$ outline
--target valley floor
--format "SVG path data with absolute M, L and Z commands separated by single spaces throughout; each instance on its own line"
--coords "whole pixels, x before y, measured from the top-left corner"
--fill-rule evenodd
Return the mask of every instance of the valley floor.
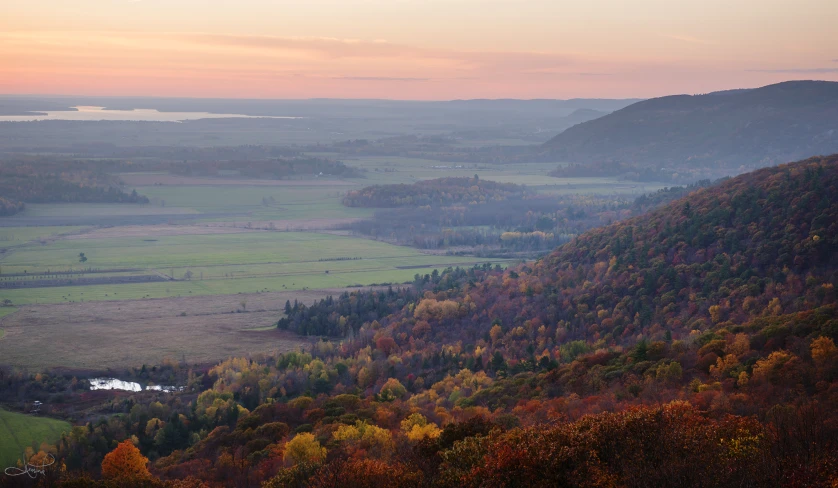
M 273 328 L 287 300 L 309 303 L 327 296 L 341 294 L 344 289 L 323 289 L 318 290 L 211 296 L 36 305 L 22 305 L 16 312 L 0 318 L 0 327 L 6 332 L 0 341 L 0 354 L 5 364 L 37 371 L 52 368 L 75 369 L 91 371 L 118 370 L 144 364 L 158 364 L 166 357 L 179 361 L 184 359 L 191 364 L 213 362 L 227 357 L 279 351 L 288 351 L 307 346 L 309 339 Z

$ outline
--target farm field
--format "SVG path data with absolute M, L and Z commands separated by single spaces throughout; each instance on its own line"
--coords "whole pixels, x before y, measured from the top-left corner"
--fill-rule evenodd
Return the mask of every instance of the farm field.
M 55 419 L 12 412 L 0 408 L 0 464 L 3 468 L 15 466 L 17 461 L 21 459 L 27 447 L 32 447 L 36 452 L 43 441 L 52 445 L 59 440 L 62 432 L 68 432 L 72 429 L 69 423 Z
M 410 281 L 414 274 L 448 266 L 469 266 L 486 260 L 425 254 L 413 249 L 349 236 L 295 231 L 316 231 L 371 216 L 375 209 L 343 207 L 342 198 L 349 190 L 372 184 L 407 183 L 446 176 L 471 176 L 526 185 L 540 193 L 609 193 L 636 194 L 659 189 L 663 184 L 632 184 L 608 178 L 554 178 L 546 175 L 560 163 L 528 163 L 503 165 L 441 163 L 435 160 L 400 157 L 363 157 L 346 159 L 346 164 L 360 168 L 366 177 L 347 180 L 259 180 L 179 177 L 160 173 L 134 173 L 121 175 L 127 183 L 139 183 L 137 191 L 150 197 L 152 204 L 73 204 L 31 205 L 18 217 L 26 224 L 64 222 L 89 219 L 89 223 L 102 222 L 99 226 L 0 227 L 0 246 L 7 250 L 0 254 L 0 280 L 26 280 L 25 288 L 13 288 L 0 281 L 0 298 L 12 300 L 13 304 L 60 303 L 283 291 Z M 32 274 L 83 269 L 97 269 L 96 280 L 86 273 L 72 276 L 77 282 L 54 280 L 37 288 L 32 282 L 44 279 Z M 17 216 L 3 220 L 3 225 L 13 225 Z M 88 261 L 79 264 L 79 253 L 84 253 Z
M 0 295 L 14 304 L 90 302 L 100 300 L 115 300 L 246 293 L 340 287 L 410 281 L 416 273 L 430 273 L 432 269 L 453 266 L 469 266 L 487 261 L 479 258 L 425 254 L 414 249 L 360 238 L 309 232 L 282 232 L 248 231 L 239 233 L 213 234 L 157 235 L 153 237 L 138 237 L 129 232 L 127 237 L 60 239 L 45 245 L 32 245 L 9 252 L 0 262 L 5 276 L 0 276 L 0 286 L 9 281 L 30 281 L 43 279 L 32 274 L 73 270 L 72 278 L 102 277 L 112 279 L 111 283 L 82 286 L 49 286 L 0 289 Z M 143 283 L 129 282 L 129 276 L 157 274 L 158 281 Z M 85 253 L 88 262 L 79 263 L 79 253 Z M 84 272 L 93 268 L 97 273 Z M 85 233 L 76 237 L 91 237 Z M 23 276 L 8 277 L 13 273 Z
M 34 246 L 18 250 L 3 260 L 6 274 L 26 269 L 29 273 L 71 267 L 118 268 L 154 268 L 162 270 L 173 267 L 259 264 L 283 262 L 308 262 L 330 259 L 406 257 L 420 255 L 417 251 L 384 243 L 328 234 L 296 232 L 271 232 L 256 231 L 237 234 L 192 235 L 157 236 L 151 239 L 137 237 L 61 240 L 42 246 Z M 78 262 L 78 254 L 83 251 L 88 259 L 83 265 Z
M 137 186 L 137 191 L 149 197 L 154 202 L 165 202 L 166 207 L 188 208 L 196 213 L 236 216 L 254 220 L 361 217 L 368 215 L 370 211 L 349 208 L 342 205 L 342 199 L 348 190 L 365 185 L 363 180 L 357 180 L 347 185 L 322 184 L 306 186 L 302 185 L 280 186 L 244 186 L 232 184 L 221 184 L 226 180 L 215 180 L 219 182 L 214 186 Z M 271 200 L 269 205 L 263 204 L 263 199 Z
M 73 203 L 69 204 L 29 204 L 24 212 L 17 214 L 22 217 L 38 217 L 42 218 L 67 217 L 82 215 L 90 217 L 99 216 L 125 216 L 148 215 L 182 215 L 199 213 L 193 209 L 172 207 L 162 207 L 150 205 L 107 203 L 88 204 L 84 203 Z M 18 217 L 14 216 L 6 220 L 13 221 Z
M 0 307 L 0 320 L 7 315 L 9 315 L 19 310 L 15 307 Z M 4 329 L 0 328 L 0 339 L 4 338 L 5 333 Z
M 562 163 L 558 162 L 538 163 L 520 163 L 504 165 L 441 162 L 436 160 L 400 157 L 361 157 L 342 160 L 348 165 L 366 170 L 363 186 L 375 184 L 410 184 L 423 180 L 445 177 L 472 177 L 476 174 L 480 179 L 525 185 L 541 193 L 559 194 L 572 193 L 621 193 L 638 195 L 665 187 L 667 183 L 644 183 L 628 182 L 614 178 L 559 178 L 548 175 Z
M 445 177 L 471 177 L 476 174 L 482 179 L 532 185 L 543 184 L 545 176 L 557 167 L 559 163 L 528 163 L 501 165 L 466 163 L 442 162 L 437 160 L 402 157 L 370 157 L 348 158 L 343 159 L 345 164 L 365 170 L 366 182 L 365 186 L 371 184 L 386 184 L 413 183 L 417 181 Z
M 523 163 L 506 165 L 446 163 L 435 160 L 393 156 L 341 158 L 346 164 L 364 171 L 365 178 L 292 180 L 268 180 L 184 177 L 157 173 L 132 173 L 119 175 L 129 187 L 150 198 L 151 203 L 143 205 L 117 204 L 31 204 L 24 212 L 0 220 L 0 226 L 32 225 L 113 225 L 227 221 L 252 222 L 281 220 L 288 221 L 328 219 L 363 218 L 372 215 L 373 209 L 344 207 L 341 202 L 348 191 L 376 184 L 411 184 L 418 181 L 443 177 L 470 177 L 476 174 L 482 179 L 525 185 L 541 193 L 615 193 L 637 195 L 663 188 L 665 183 L 630 183 L 612 178 L 556 178 L 547 175 L 561 163 Z
M 85 304 L 24 305 L 17 312 L 0 319 L 0 325 L 7 333 L 0 341 L 0 355 L 6 364 L 36 371 L 54 367 L 99 371 L 160 363 L 166 357 L 191 364 L 212 362 L 231 356 L 243 356 L 262 352 L 289 351 L 306 346 L 310 340 L 272 327 L 281 316 L 286 300 L 309 304 L 330 295 L 340 295 L 345 289 L 323 289 L 316 290 L 218 296 L 111 301 Z
M 227 280 L 206 280 L 200 281 L 127 284 L 31 288 L 25 289 L 1 290 L 0 295 L 18 305 L 31 304 L 72 303 L 117 300 L 133 299 L 138 300 L 157 298 L 217 295 L 233 295 L 244 293 L 274 292 L 278 290 L 311 290 L 335 287 L 357 287 L 379 283 L 402 283 L 411 281 L 416 273 L 426 274 L 446 266 L 429 265 L 421 269 L 398 269 L 325 274 L 315 273 L 305 276 L 298 275 L 282 277 L 246 278 Z M 483 263 L 488 260 L 474 260 L 474 264 Z
M 35 227 L 0 227 L 0 248 L 23 244 L 31 241 L 50 237 L 55 235 L 75 233 L 84 228 L 77 226 L 39 226 Z
M 235 180 L 216 180 L 215 186 L 187 185 L 137 186 L 135 190 L 151 199 L 152 203 L 142 205 L 124 204 L 33 204 L 14 216 L 0 219 L 0 227 L 34 228 L 34 226 L 62 226 L 105 225 L 116 226 L 137 224 L 146 225 L 189 222 L 291 220 L 350 218 L 363 218 L 373 213 L 370 209 L 349 208 L 342 205 L 342 200 L 347 191 L 370 184 L 363 179 L 347 186 L 336 185 L 304 186 L 246 186 L 234 184 Z

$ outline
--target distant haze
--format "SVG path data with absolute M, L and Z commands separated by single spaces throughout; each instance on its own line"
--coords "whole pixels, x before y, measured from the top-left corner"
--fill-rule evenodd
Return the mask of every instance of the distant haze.
M 833 25 L 838 16 L 838 2 L 831 0 L 703 0 L 592 0 L 585 2 L 546 0 L 281 0 L 32 0 L 0 2 L 0 93 L 265 98 L 371 98 L 435 100 L 485 98 L 651 97 L 679 93 L 701 93 L 735 87 L 754 87 L 792 79 L 838 80 L 838 32 Z

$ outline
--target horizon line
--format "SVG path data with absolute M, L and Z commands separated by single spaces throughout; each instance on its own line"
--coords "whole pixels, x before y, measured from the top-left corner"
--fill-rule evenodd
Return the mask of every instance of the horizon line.
M 498 98 L 464 98 L 442 99 L 372 98 L 311 97 L 307 98 L 258 98 L 236 97 L 198 97 L 163 95 L 106 95 L 72 94 L 38 93 L 0 93 L 0 97 L 11 98 L 35 97 L 50 98 L 91 98 L 114 99 L 125 98 L 148 99 L 195 100 L 226 100 L 249 101 L 285 101 L 294 102 L 317 101 L 400 102 L 423 103 L 464 102 L 477 101 L 521 101 L 525 102 L 548 101 L 604 100 L 622 101 L 629 100 L 639 101 L 672 96 L 696 96 L 738 90 L 749 90 L 789 83 L 807 82 L 826 83 L 838 83 L 838 81 L 815 79 L 799 79 L 797 80 L 787 80 L 770 84 L 751 87 L 736 87 L 708 92 L 694 93 L 672 93 L 659 95 L 652 97 L 582 97 L 560 98 L 512 98 L 508 97 Z

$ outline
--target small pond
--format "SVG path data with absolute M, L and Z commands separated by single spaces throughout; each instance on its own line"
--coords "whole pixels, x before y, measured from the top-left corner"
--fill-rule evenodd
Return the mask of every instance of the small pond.
M 117 390 L 138 392 L 141 391 L 154 391 L 173 392 L 183 390 L 184 387 L 159 385 L 142 385 L 136 382 L 120 380 L 116 378 L 92 378 L 87 381 L 89 381 L 91 390 Z

